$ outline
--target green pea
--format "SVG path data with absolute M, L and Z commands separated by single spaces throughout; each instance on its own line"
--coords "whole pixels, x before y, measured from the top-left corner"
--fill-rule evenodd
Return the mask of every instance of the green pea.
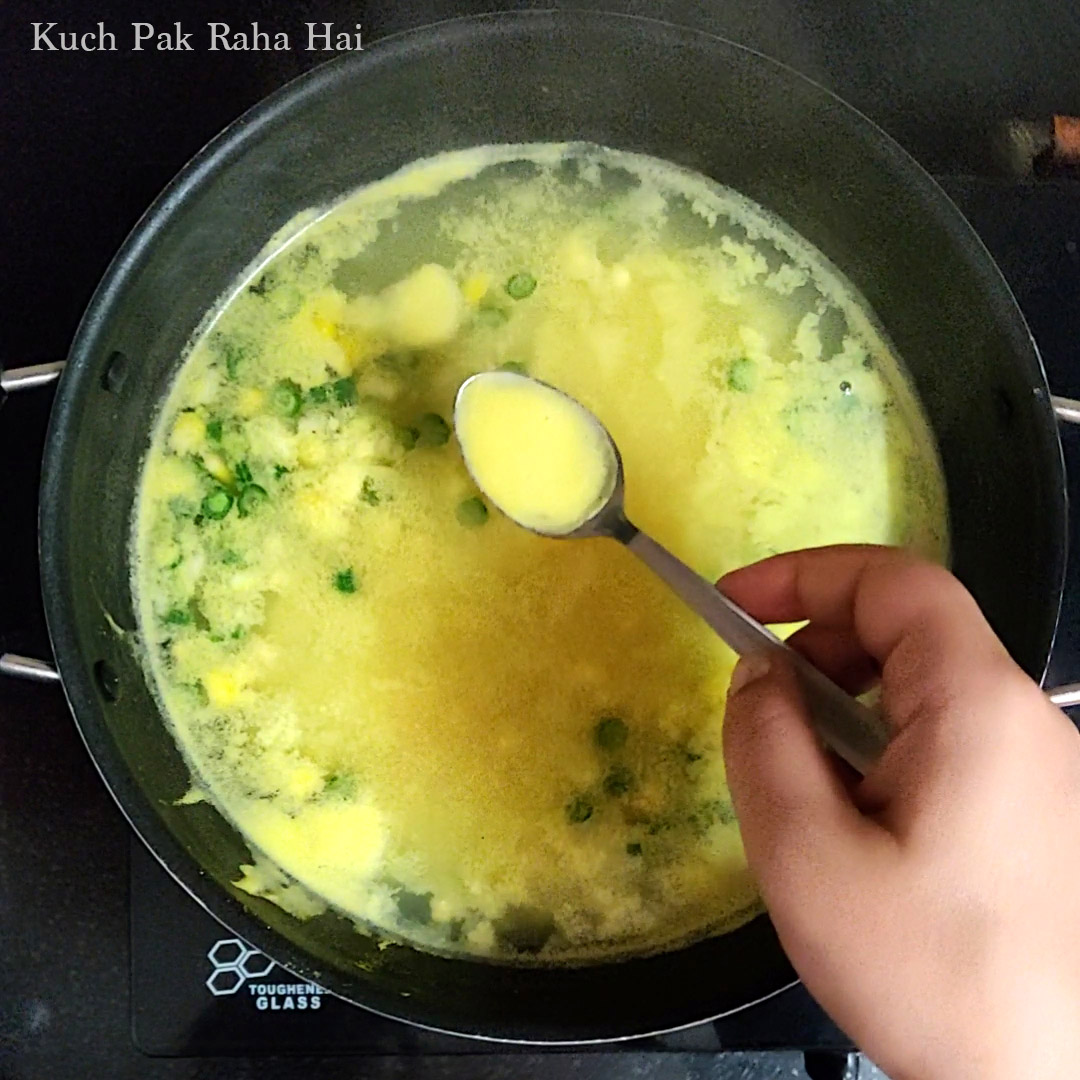
M 178 626 L 187 625 L 193 620 L 190 612 L 181 608 L 173 608 L 165 614 L 162 621 L 167 625 Z
M 488 520 L 489 512 L 487 507 L 481 497 L 474 496 L 461 501 L 456 508 L 456 516 L 459 523 L 467 527 L 477 527 L 482 525 Z
M 625 722 L 620 718 L 613 716 L 603 716 L 594 727 L 594 738 L 597 745 L 602 749 L 609 752 L 619 751 L 627 742 L 629 730 Z
M 506 292 L 515 300 L 522 300 L 532 295 L 536 288 L 537 284 L 536 278 L 528 272 L 519 272 L 511 276 L 507 281 L 505 287 Z

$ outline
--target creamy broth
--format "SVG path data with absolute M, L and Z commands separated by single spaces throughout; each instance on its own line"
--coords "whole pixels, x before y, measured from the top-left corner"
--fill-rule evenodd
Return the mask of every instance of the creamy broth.
M 454 427 L 466 465 L 484 495 L 513 520 L 527 528 L 553 536 L 566 535 L 594 516 L 611 496 L 617 476 L 617 463 L 610 443 L 593 418 L 579 404 L 553 388 L 521 374 L 505 371 L 481 374 L 465 382 L 457 395 Z
M 943 560 L 947 546 L 943 481 L 930 434 L 896 359 L 859 300 L 811 247 L 743 197 L 659 161 L 585 146 L 491 147 L 434 157 L 283 229 L 197 333 L 161 412 L 144 467 L 133 534 L 135 587 L 146 665 L 198 786 L 244 835 L 256 857 L 238 883 L 306 914 L 329 904 L 366 928 L 428 949 L 530 963 L 578 962 L 665 948 L 741 925 L 761 909 L 725 788 L 720 732 L 733 655 L 617 542 L 553 540 L 530 534 L 495 512 L 472 483 L 449 425 L 456 388 L 476 371 L 524 371 L 577 397 L 610 430 L 625 460 L 627 514 L 707 578 L 779 551 L 834 542 L 896 542 Z

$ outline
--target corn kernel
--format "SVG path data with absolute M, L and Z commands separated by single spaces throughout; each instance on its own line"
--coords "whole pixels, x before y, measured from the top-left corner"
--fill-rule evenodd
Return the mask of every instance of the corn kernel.
M 191 453 L 197 450 L 205 438 L 206 428 L 204 421 L 193 412 L 182 412 L 174 423 L 169 442 L 172 449 L 178 453 Z
M 461 287 L 463 296 L 466 302 L 472 306 L 476 306 L 488 292 L 491 280 L 490 275 L 483 273 L 478 273 L 466 278 Z
M 222 484 L 230 484 L 233 480 L 233 474 L 222 457 L 216 453 L 211 452 L 203 455 L 203 465 L 207 472 Z
M 210 704 L 219 707 L 227 707 L 235 703 L 240 691 L 240 685 L 235 676 L 227 670 L 218 668 L 210 671 L 205 675 L 203 682 Z

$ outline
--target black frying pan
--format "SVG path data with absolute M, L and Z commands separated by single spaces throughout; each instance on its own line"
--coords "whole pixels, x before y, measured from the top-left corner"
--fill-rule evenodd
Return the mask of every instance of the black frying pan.
M 659 156 L 703 172 L 777 212 L 841 268 L 872 305 L 911 371 L 941 447 L 949 491 L 954 566 L 1018 661 L 1034 677 L 1042 676 L 1055 632 L 1065 557 L 1065 494 L 1060 446 L 1041 364 L 1017 306 L 983 246 L 941 190 L 900 148 L 857 112 L 790 70 L 715 37 L 651 21 L 584 12 L 510 14 L 451 22 L 394 37 L 298 79 L 236 122 L 189 165 L 147 213 L 112 263 L 77 333 L 52 413 L 41 496 L 40 537 L 45 602 L 56 661 L 79 728 L 108 786 L 145 842 L 191 894 L 230 928 L 305 978 L 380 1013 L 460 1034 L 548 1043 L 618 1039 L 700 1022 L 773 994 L 794 980 L 768 919 L 668 955 L 576 970 L 530 970 L 434 957 L 404 947 L 381 951 L 335 914 L 301 922 L 229 885 L 249 853 L 234 829 L 208 805 L 175 807 L 189 777 L 151 697 L 127 636 L 135 627 L 126 549 L 139 466 L 155 412 L 196 323 L 275 230 L 293 215 L 434 152 L 485 143 L 579 139 Z

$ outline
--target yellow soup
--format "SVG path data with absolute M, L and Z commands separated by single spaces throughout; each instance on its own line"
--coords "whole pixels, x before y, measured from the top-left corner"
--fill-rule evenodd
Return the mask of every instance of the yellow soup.
M 455 428 L 466 464 L 481 489 L 501 511 L 526 528 L 552 535 L 564 535 L 579 527 L 601 508 L 613 491 L 617 465 L 610 443 L 589 413 L 565 395 L 544 384 L 511 372 L 476 375 L 464 384 L 458 394 L 455 412 Z
M 296 219 L 272 239 L 195 335 L 164 405 L 146 457 L 133 531 L 135 595 L 147 669 L 198 791 L 233 822 L 253 852 L 234 880 L 304 916 L 332 906 L 364 930 L 428 949 L 523 963 L 572 963 L 661 949 L 742 924 L 761 908 L 726 789 L 720 732 L 733 657 L 704 624 L 617 542 L 570 543 L 533 534 L 493 510 L 470 476 L 450 425 L 456 390 L 476 372 L 524 372 L 575 397 L 611 431 L 625 463 L 628 515 L 706 578 L 781 550 L 841 541 L 893 542 L 945 557 L 944 487 L 932 440 L 898 362 L 859 299 L 811 247 L 741 196 L 662 162 L 588 146 L 492 147 L 440 156 Z M 492 479 L 492 493 L 508 511 L 570 522 L 594 502 L 601 477 L 565 412 L 558 444 L 578 484 L 561 487 L 541 461 L 520 504 Z M 533 447 L 533 399 L 509 395 L 480 432 L 513 426 L 523 456 Z M 485 451 L 477 475 L 498 459 Z

